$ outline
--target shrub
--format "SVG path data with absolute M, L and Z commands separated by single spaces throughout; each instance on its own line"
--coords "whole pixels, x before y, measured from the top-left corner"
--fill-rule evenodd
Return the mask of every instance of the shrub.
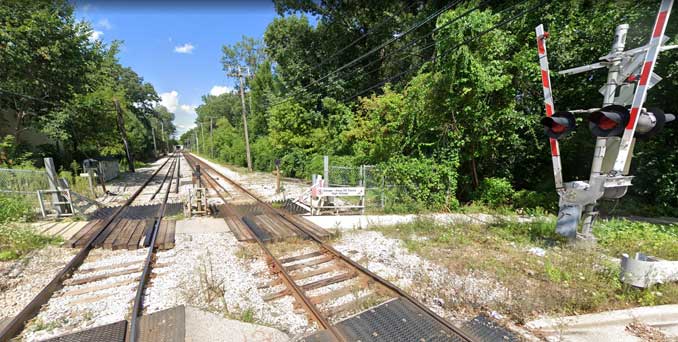
M 514 193 L 512 197 L 512 203 L 514 208 L 519 209 L 535 209 L 540 208 L 552 213 L 556 213 L 558 210 L 558 198 L 555 191 L 548 193 L 546 193 L 523 189 Z
M 253 168 L 257 170 L 263 171 L 267 172 L 275 169 L 275 162 L 276 156 L 275 152 L 271 146 L 270 140 L 267 135 L 262 137 L 258 138 L 255 142 L 251 144 Z
M 19 196 L 0 195 L 0 224 L 16 221 L 27 221 L 33 218 L 34 213 L 31 204 L 23 198 Z
M 455 191 L 457 184 L 457 174 L 456 161 L 444 160 L 442 163 L 432 158 L 415 158 L 399 156 L 393 158 L 388 161 L 379 165 L 386 178 L 386 183 L 393 185 L 392 189 L 386 191 L 388 196 L 393 202 L 393 209 L 397 210 L 420 209 L 434 210 L 444 208 L 458 208 L 459 203 L 455 195 Z
M 491 207 L 496 208 L 503 205 L 507 205 L 511 203 L 513 197 L 514 191 L 509 181 L 504 178 L 484 178 L 475 194 L 475 199 Z

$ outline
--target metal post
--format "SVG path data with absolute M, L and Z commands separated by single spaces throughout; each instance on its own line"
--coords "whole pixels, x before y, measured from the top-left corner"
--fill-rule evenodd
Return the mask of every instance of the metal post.
M 603 89 L 603 107 L 614 104 L 615 102 L 616 91 L 618 86 L 617 81 L 621 67 L 622 58 L 620 56 L 611 60 L 608 72 L 607 82 Z M 593 178 L 609 170 L 602 170 L 602 166 L 606 151 L 608 138 L 602 137 L 597 137 L 592 162 L 589 184 L 592 184 Z M 598 213 L 595 210 L 596 202 L 584 206 L 582 216 L 582 237 L 586 240 L 593 240 L 593 224 Z M 621 24 L 616 27 L 614 41 L 612 45 L 610 55 L 614 55 L 620 52 L 624 51 L 627 34 L 629 28 L 629 24 Z
M 324 170 L 324 174 L 323 172 L 325 182 L 324 186 L 329 186 L 329 156 L 325 155 L 323 158 Z
M 50 190 L 58 190 L 58 176 L 55 167 L 53 159 L 54 158 L 48 157 L 44 159 L 45 168 L 50 188 Z M 67 212 L 66 205 L 59 204 L 54 206 L 58 217 L 62 214 Z M 52 193 L 52 202 L 55 203 L 60 202 L 64 202 L 63 197 L 58 193 Z

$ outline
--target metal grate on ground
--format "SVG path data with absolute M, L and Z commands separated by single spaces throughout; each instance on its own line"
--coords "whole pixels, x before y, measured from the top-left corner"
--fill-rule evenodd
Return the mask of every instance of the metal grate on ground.
M 430 316 L 405 300 L 399 298 L 389 301 L 344 320 L 335 325 L 336 329 L 349 341 L 374 342 L 410 342 L 414 341 L 437 342 L 464 342 L 464 339 Z M 306 337 L 301 341 L 310 342 L 332 341 L 333 337 L 328 331 L 323 330 Z
M 125 341 L 125 336 L 127 328 L 127 321 L 120 321 L 117 322 L 68 334 L 41 341 L 42 342 L 115 342 L 119 341 L 121 342 Z

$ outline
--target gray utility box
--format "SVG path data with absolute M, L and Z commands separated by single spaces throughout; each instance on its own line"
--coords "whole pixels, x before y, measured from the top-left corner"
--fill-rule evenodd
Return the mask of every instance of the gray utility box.
M 105 182 L 115 178 L 119 176 L 119 164 L 117 159 L 111 158 L 102 158 L 98 160 L 96 159 L 87 159 L 83 161 L 83 168 L 84 172 L 80 175 L 88 178 L 88 169 L 92 168 L 94 172 L 98 174 L 100 173 L 103 175 Z

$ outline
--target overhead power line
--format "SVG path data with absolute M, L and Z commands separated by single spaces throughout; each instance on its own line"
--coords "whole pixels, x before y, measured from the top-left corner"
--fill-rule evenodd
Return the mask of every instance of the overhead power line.
M 326 58 L 322 62 L 315 65 L 312 69 L 313 71 L 316 70 L 323 65 L 327 64 L 332 59 L 353 46 L 368 36 L 374 33 L 383 27 L 387 24 L 391 22 L 394 17 L 390 16 L 385 20 L 381 21 L 378 25 L 364 33 L 359 37 L 350 43 Z M 410 5 L 406 7 L 405 11 L 411 10 L 410 9 L 419 3 L 415 1 L 410 4 Z
M 485 30 L 474 36 L 467 39 L 462 42 L 443 51 L 439 57 L 435 56 L 432 57 L 412 66 L 404 71 L 392 76 L 356 93 L 353 95 L 342 100 L 344 103 L 372 90 L 412 72 L 416 70 L 425 63 L 433 61 L 437 58 L 442 59 L 458 48 L 480 38 L 488 33 L 512 22 L 550 1 L 551 0 L 542 0 L 534 6 L 524 10 L 517 14 Z M 522 2 L 528 1 L 526 0 Z
M 376 52 L 398 40 L 414 31 L 425 24 L 438 16 L 445 11 L 451 8 L 463 0 L 456 0 L 439 9 L 424 19 L 416 23 L 400 34 L 395 36 L 364 54 L 356 58 L 318 79 L 314 80 L 309 84 L 296 91 L 286 99 L 272 105 L 273 107 L 288 101 L 299 93 L 306 90 L 310 87 L 326 79 L 351 66 L 368 56 Z

